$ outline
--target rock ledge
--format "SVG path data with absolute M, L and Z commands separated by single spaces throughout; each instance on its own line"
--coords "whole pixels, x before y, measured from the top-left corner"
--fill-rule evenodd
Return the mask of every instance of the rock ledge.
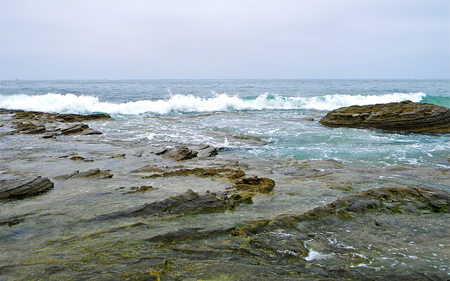
M 320 124 L 330 127 L 370 128 L 380 129 L 390 131 L 414 133 L 450 133 L 450 108 L 440 106 L 431 104 L 421 103 L 417 103 L 409 101 L 403 101 L 405 102 L 357 106 L 343 107 L 330 112 L 320 120 Z

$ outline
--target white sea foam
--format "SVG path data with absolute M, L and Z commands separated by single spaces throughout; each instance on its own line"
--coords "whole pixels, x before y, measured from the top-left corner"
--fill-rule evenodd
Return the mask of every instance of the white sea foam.
M 322 254 L 314 250 L 310 249 L 307 257 L 303 258 L 307 261 L 320 260 L 331 258 L 334 256 L 334 253 L 328 254 Z
M 332 110 L 344 106 L 394 102 L 409 100 L 416 102 L 420 101 L 427 95 L 420 93 L 396 93 L 380 95 L 331 95 L 316 97 L 287 97 L 276 95 L 263 94 L 255 98 L 244 98 L 222 94 L 207 98 L 198 97 L 191 95 L 184 95 L 176 94 L 167 99 L 155 100 L 144 100 L 121 103 L 100 102 L 97 97 L 80 95 L 50 93 L 43 95 L 16 95 L 8 96 L 0 95 L 0 108 L 30 110 L 36 111 L 85 114 L 95 112 L 100 112 L 112 114 L 138 115 L 143 113 L 166 114 L 173 112 L 208 112 L 238 110 L 266 110 L 301 109 Z

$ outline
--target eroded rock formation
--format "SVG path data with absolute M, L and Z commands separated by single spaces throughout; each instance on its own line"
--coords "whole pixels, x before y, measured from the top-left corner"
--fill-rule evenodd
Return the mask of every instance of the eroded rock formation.
M 409 101 L 403 101 L 405 102 L 357 106 L 343 107 L 330 112 L 320 120 L 320 124 L 331 127 L 371 128 L 380 129 L 390 131 L 414 133 L 450 133 L 450 108 L 440 106 L 431 104 L 421 103 L 417 103 Z
M 54 187 L 54 183 L 47 178 L 39 177 L 33 177 L 31 178 L 27 178 L 8 180 L 4 180 L 0 181 L 0 199 L 21 198 L 27 197 L 39 194 L 49 190 Z

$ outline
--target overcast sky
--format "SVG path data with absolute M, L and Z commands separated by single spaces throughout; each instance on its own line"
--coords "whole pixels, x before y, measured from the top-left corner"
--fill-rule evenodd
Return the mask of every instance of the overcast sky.
M 0 0 L 0 79 L 7 79 L 148 79 L 245 79 L 249 78 L 328 79 L 344 79 L 449 78 L 450 50 L 449 0 L 274 0 L 270 1 L 222 0 L 159 1 L 139 0 L 116 1 L 112 0 Z

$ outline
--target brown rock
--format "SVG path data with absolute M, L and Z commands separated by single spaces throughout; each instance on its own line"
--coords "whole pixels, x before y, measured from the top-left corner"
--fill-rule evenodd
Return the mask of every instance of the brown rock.
M 179 146 L 181 147 L 177 147 L 165 150 L 156 155 L 161 155 L 166 158 L 170 158 L 177 161 L 188 160 L 193 158 L 197 156 L 198 152 L 192 150 L 185 146 Z
M 417 133 L 450 133 L 450 108 L 424 103 L 416 103 L 409 101 L 404 101 L 406 102 L 358 106 L 345 107 L 331 111 L 324 117 L 320 120 L 320 124 L 331 127 L 369 128 L 381 129 L 391 131 Z
M 261 178 L 256 177 L 252 178 L 245 178 L 237 182 L 235 186 L 234 186 L 237 190 L 244 191 L 253 191 L 263 193 L 270 193 L 273 189 L 275 185 L 275 183 L 272 179 L 266 178 Z

